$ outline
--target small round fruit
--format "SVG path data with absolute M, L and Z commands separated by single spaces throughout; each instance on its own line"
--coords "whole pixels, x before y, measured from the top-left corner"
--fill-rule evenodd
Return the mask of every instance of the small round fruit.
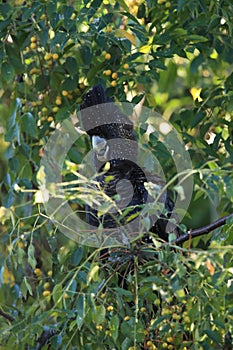
M 130 315 L 129 317 L 128 315 L 124 317 L 124 321 L 129 321 L 130 319 Z
M 150 341 L 147 341 L 146 345 L 149 346 L 151 346 L 153 344 L 152 341 L 148 340 Z
M 30 44 L 30 48 L 33 50 L 37 48 L 37 46 L 35 42 L 33 42 Z
M 54 120 L 53 116 L 50 116 L 47 118 L 48 122 L 52 122 Z
M 60 57 L 59 56 L 57 53 L 54 53 L 52 56 L 53 59 L 56 60 Z
M 37 40 L 36 36 L 32 36 L 30 39 L 31 43 L 35 43 Z
M 39 268 L 35 268 L 34 271 L 35 275 L 38 277 L 42 276 L 42 272 Z
M 110 69 L 106 70 L 105 69 L 104 73 L 106 76 L 110 76 L 112 73 Z
M 154 305 L 159 306 L 160 304 L 161 303 L 159 298 L 156 298 L 154 301 Z
M 115 81 L 114 79 L 111 83 L 112 88 L 113 87 L 116 87 L 117 85 L 116 79 Z
M 166 339 L 168 343 L 173 343 L 173 339 L 174 341 L 173 337 L 167 337 L 167 339 Z
M 129 68 L 129 64 L 127 63 L 126 62 L 123 66 L 124 69 L 128 69 Z
M 117 79 L 118 77 L 118 75 L 115 71 L 113 74 L 112 72 L 112 77 L 113 79 Z
M 64 97 L 68 96 L 68 91 L 64 90 L 63 89 L 62 94 Z
M 48 61 L 52 59 L 53 55 L 50 53 L 46 53 L 44 57 L 45 60 Z
M 112 59 L 111 58 L 111 54 L 110 53 L 106 53 L 105 55 L 105 59 L 108 60 Z
M 59 107 L 56 106 L 52 108 L 52 110 L 55 114 L 56 113 L 59 111 Z
M 50 283 L 48 282 L 46 282 L 43 287 L 45 289 L 43 290 L 48 290 L 50 286 Z
M 109 311 L 110 312 L 114 310 L 113 305 L 112 307 L 111 305 L 107 307 L 107 311 Z
M 60 97 L 57 97 L 55 101 L 56 105 L 59 106 L 62 104 L 62 101 Z
M 42 114 L 46 114 L 48 111 L 47 107 L 43 107 L 41 111 L 42 111 Z
M 52 293 L 48 290 L 44 290 L 46 291 L 43 291 L 43 296 L 46 297 L 50 295 Z

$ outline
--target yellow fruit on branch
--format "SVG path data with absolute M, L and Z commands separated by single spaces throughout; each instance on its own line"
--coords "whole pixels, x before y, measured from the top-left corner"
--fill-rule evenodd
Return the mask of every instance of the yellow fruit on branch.
M 53 59 L 56 60 L 60 57 L 59 56 L 57 53 L 54 53 L 52 56 Z
M 30 39 L 31 43 L 35 43 L 37 40 L 38 39 L 34 36 L 33 35 Z
M 108 60 L 112 59 L 111 58 L 111 54 L 110 53 L 106 53 L 105 55 L 105 59 Z
M 104 75 L 109 76 L 112 74 L 112 71 L 109 69 L 104 71 Z
M 111 83 L 112 88 L 113 87 L 116 87 L 117 85 L 116 79 L 115 81 L 114 79 Z
M 112 77 L 113 79 L 117 79 L 118 77 L 118 75 L 115 71 L 113 74 L 112 72 Z
M 42 293 L 44 297 L 46 297 L 50 296 L 51 292 L 48 290 L 44 290 L 46 291 L 42 291 L 44 292 Z
M 36 50 L 37 46 L 35 42 L 32 42 L 30 45 L 30 49 L 34 50 L 35 48 Z

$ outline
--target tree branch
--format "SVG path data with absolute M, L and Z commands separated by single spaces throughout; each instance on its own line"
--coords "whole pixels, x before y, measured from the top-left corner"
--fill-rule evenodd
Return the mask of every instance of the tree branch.
M 193 238 L 203 235 L 207 234 L 215 229 L 224 225 L 228 219 L 233 217 L 233 213 L 229 215 L 225 216 L 208 225 L 205 226 L 194 230 L 191 230 L 177 238 L 177 239 L 173 241 L 174 244 L 179 245 Z
M 8 321 L 13 322 L 14 320 L 14 318 L 10 315 L 1 310 L 0 311 L 0 315 L 7 319 Z

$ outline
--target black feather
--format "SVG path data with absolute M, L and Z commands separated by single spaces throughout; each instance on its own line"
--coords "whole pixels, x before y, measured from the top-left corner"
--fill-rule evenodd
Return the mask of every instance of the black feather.
M 121 217 L 121 214 L 116 214 L 114 218 L 110 213 L 98 218 L 97 211 L 87 206 L 87 222 L 93 226 L 98 227 L 101 223 L 104 228 L 115 228 L 126 223 L 129 217 L 141 211 L 143 206 L 148 200 L 148 192 L 144 184 L 149 181 L 157 185 L 162 190 L 165 184 L 159 176 L 148 174 L 146 170 L 139 167 L 136 163 L 138 145 L 136 142 L 136 135 L 133 126 L 133 124 L 127 116 L 121 112 L 119 108 L 108 98 L 104 89 L 101 85 L 97 85 L 85 95 L 84 101 L 81 107 L 81 117 L 83 126 L 90 137 L 95 136 L 103 137 L 109 141 L 109 147 L 111 148 L 110 140 L 115 139 L 119 141 L 114 143 L 114 149 L 110 149 L 109 167 L 107 171 L 103 171 L 105 167 L 105 163 L 94 161 L 96 170 L 99 174 L 96 179 L 101 187 L 108 196 L 112 198 L 119 192 L 118 184 L 123 180 L 130 181 L 133 191 L 130 198 L 123 187 L 124 192 L 122 196 L 129 209 L 126 216 Z M 168 240 L 169 232 L 173 232 L 178 235 L 178 229 L 176 224 L 169 222 L 171 215 L 177 219 L 176 215 L 172 213 L 174 203 L 165 191 L 158 200 L 165 206 L 165 214 L 161 214 L 161 210 L 157 210 L 154 214 L 154 225 L 153 223 L 150 231 L 158 234 L 161 239 Z M 149 202 L 153 202 L 154 198 L 149 198 Z

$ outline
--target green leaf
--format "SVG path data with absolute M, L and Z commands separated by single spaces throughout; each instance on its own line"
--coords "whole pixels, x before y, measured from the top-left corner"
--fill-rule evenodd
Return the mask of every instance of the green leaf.
M 73 279 L 70 285 L 70 282 L 68 283 L 67 290 L 66 290 L 69 294 L 70 295 L 72 296 L 76 293 L 77 283 L 75 279 Z M 68 287 L 69 285 L 69 289 Z
M 92 58 L 92 54 L 91 49 L 90 47 L 86 45 L 82 45 L 80 48 L 80 55 L 82 60 L 85 65 L 87 65 L 91 63 Z
M 56 115 L 56 121 L 62 121 L 66 119 L 70 116 L 70 110 L 66 107 L 62 107 L 64 108 L 60 108 Z
M 36 122 L 32 114 L 31 113 L 27 113 L 23 115 L 21 119 L 21 127 L 22 131 L 31 136 L 34 137 L 37 135 L 37 127 Z
M 205 118 L 206 114 L 202 111 L 197 111 L 199 112 L 195 113 L 193 119 L 192 119 L 190 127 L 193 128 L 197 126 L 200 122 L 201 121 Z
M 5 4 L 0 4 L 0 13 L 3 17 L 4 18 L 10 15 L 11 13 L 11 11 L 12 7 L 7 3 L 3 3 Z
M 129 12 L 129 9 L 127 5 L 124 0 L 118 0 L 118 2 L 123 9 L 127 12 Z
M 33 244 L 31 242 L 28 248 L 28 261 L 31 266 L 32 266 L 33 270 L 34 270 L 37 264 L 37 262 L 35 258 L 35 248 Z
M 51 337 L 50 341 L 51 345 L 54 349 L 57 349 L 62 343 L 62 337 L 59 333 L 58 335 L 56 335 L 52 337 Z
M 2 201 L 2 205 L 7 208 L 9 208 L 13 205 L 14 199 L 14 192 L 12 187 L 8 192 L 3 198 Z
M 165 320 L 170 318 L 172 316 L 170 315 L 164 315 L 162 316 L 161 316 L 152 323 L 151 328 L 152 330 L 157 329 L 157 326 Z
M 85 302 L 86 304 L 85 294 L 80 294 L 77 301 L 76 306 L 77 311 L 78 315 L 77 314 L 76 322 L 79 330 L 82 327 L 85 315 Z
M 158 60 L 159 59 L 155 59 L 150 61 L 149 62 L 149 67 L 152 69 L 156 68 L 164 70 L 168 69 L 167 68 L 162 61 Z
M 29 145 L 25 143 L 22 143 L 19 147 L 19 153 L 21 157 L 21 155 L 24 156 L 20 158 L 22 159 L 23 157 L 23 163 L 24 161 L 25 163 L 25 159 L 24 157 L 26 157 L 28 159 L 30 159 L 31 153 L 31 149 Z
M 38 171 L 36 175 L 36 179 L 40 187 L 44 187 L 46 183 L 46 176 L 44 168 L 44 166 L 41 166 Z
M 12 172 L 16 174 L 19 169 L 20 164 L 18 158 L 14 157 L 13 157 L 11 158 L 10 158 L 8 162 L 9 166 L 12 171 Z
M 128 350 L 129 349 L 131 344 L 132 344 L 130 339 L 129 338 L 125 338 L 123 342 L 122 341 L 121 349 L 124 350 Z
M 40 76 L 39 75 L 36 79 L 35 87 L 39 90 L 37 91 L 40 91 L 45 90 L 49 85 L 50 80 L 50 76 L 44 75 Z
M 4 21 L 0 21 L 0 38 L 2 38 L 5 34 L 6 36 L 7 29 L 9 28 L 7 28 L 11 23 L 11 18 L 8 18 L 8 19 Z
M 130 299 L 131 300 L 133 300 L 133 295 L 131 291 L 123 289 L 124 288 L 117 287 L 113 289 L 119 294 L 119 295 L 124 296 Z
M 100 20 L 98 27 L 98 32 L 99 32 L 106 27 L 106 24 L 111 23 L 111 20 L 114 14 L 112 13 L 107 13 L 107 14 L 101 17 Z
M 22 63 L 21 54 L 20 56 L 20 51 L 16 45 L 14 46 L 7 44 L 5 47 L 6 52 L 8 56 L 8 62 L 12 64 L 14 68 L 17 73 L 23 73 L 24 71 L 24 66 Z
M 119 325 L 119 319 L 118 315 L 115 314 L 111 319 L 110 322 L 110 328 L 109 326 L 112 336 L 113 340 L 116 341 L 118 337 Z
M 99 305 L 97 306 L 96 307 L 96 312 L 95 321 L 97 324 L 101 324 L 105 322 L 106 320 L 106 310 L 104 306 L 105 305 Z
M 143 2 L 139 5 L 138 9 L 137 18 L 145 18 L 146 16 L 146 7 L 144 2 Z
M 55 286 L 53 289 L 52 295 L 54 303 L 56 308 L 62 308 L 62 303 L 63 289 L 61 283 L 60 283 L 56 285 Z
M 81 260 L 82 260 L 83 254 L 83 250 L 80 246 L 79 248 L 75 250 L 75 251 L 71 257 L 70 261 L 74 266 L 78 266 Z
M 63 66 L 68 73 L 72 76 L 76 75 L 77 73 L 78 65 L 76 59 L 72 57 L 68 57 L 63 65 Z M 81 48 L 81 52 L 83 49 L 84 48 Z
M 70 78 L 66 78 L 64 82 L 62 84 L 62 89 L 65 90 L 71 91 L 75 89 L 77 86 L 77 76 L 76 78 L 74 77 L 75 78 L 68 77 Z
M 204 59 L 202 55 L 199 55 L 193 59 L 191 63 L 190 68 L 192 73 L 196 74 L 199 67 L 204 61 Z
M 31 286 L 27 279 L 27 277 L 25 276 L 21 285 L 21 289 L 24 299 L 27 299 L 27 293 L 30 292 L 28 293 L 32 296 L 33 294 Z
M 206 335 L 207 333 L 207 336 L 217 344 L 218 344 L 220 340 L 216 332 L 213 331 L 209 329 L 207 329 L 203 331 Z
M 14 67 L 8 62 L 3 62 L 1 69 L 1 73 L 2 77 L 5 81 L 9 83 L 9 82 L 13 81 L 15 72 Z
M 209 40 L 205 37 L 200 35 L 192 34 L 194 35 L 189 35 L 188 37 L 190 41 L 194 42 L 192 43 L 197 42 L 205 42 Z
M 62 8 L 62 13 L 63 15 L 66 20 L 70 19 L 71 15 L 73 14 L 74 10 L 73 6 L 68 6 L 64 5 Z
M 87 285 L 89 285 L 92 280 L 96 281 L 98 277 L 99 265 L 94 265 L 89 272 L 87 278 Z
M 17 140 L 20 145 L 20 143 L 19 128 L 16 119 L 18 110 L 21 108 L 21 101 L 18 97 L 13 103 L 11 107 L 10 116 L 8 120 L 7 127 L 7 131 L 5 135 L 5 141 L 11 142 L 15 139 Z
M 174 290 L 174 293 L 178 300 L 180 299 L 184 299 L 185 297 L 185 292 L 183 288 L 179 288 L 181 289 Z

